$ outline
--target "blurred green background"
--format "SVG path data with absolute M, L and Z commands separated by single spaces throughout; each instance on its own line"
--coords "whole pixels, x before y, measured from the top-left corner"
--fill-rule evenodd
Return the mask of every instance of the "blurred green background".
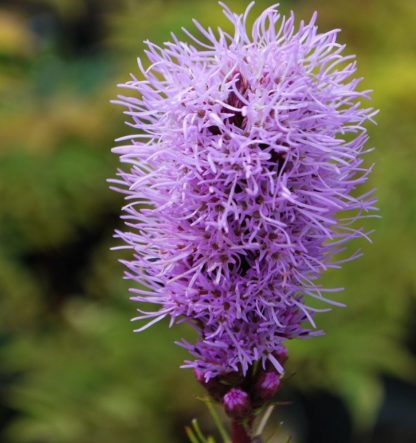
M 201 403 L 194 397 L 202 392 L 189 371 L 178 369 L 186 354 L 172 343 L 188 331 L 161 324 L 136 336 L 129 320 L 135 314 L 135 305 L 128 301 L 127 285 L 121 278 L 120 254 L 108 251 L 116 243 L 111 234 L 118 225 L 121 197 L 109 191 L 105 179 L 115 174 L 117 159 L 110 152 L 115 137 L 128 133 L 118 109 L 108 103 L 117 93 L 115 84 L 127 79 L 147 38 L 159 43 L 169 38 L 170 31 L 180 34 L 182 24 L 191 29 L 192 16 L 205 24 L 227 26 L 215 1 L 155 0 L 4 0 L 0 2 L 0 416 L 0 443 L 185 443 L 183 427 L 196 415 L 206 431 L 212 426 Z M 281 1 L 282 12 L 294 9 L 298 19 L 307 18 L 317 8 L 321 31 L 341 26 L 349 51 L 358 54 L 360 75 L 365 76 L 364 87 L 375 89 L 373 105 L 381 109 L 376 126 L 370 128 L 371 142 L 377 149 L 368 159 L 377 163 L 370 185 L 377 187 L 382 219 L 370 222 L 376 229 L 373 245 L 362 244 L 365 257 L 326 277 L 327 283 L 347 288 L 341 299 L 349 306 L 317 318 L 328 336 L 310 341 L 290 343 L 289 377 L 281 397 L 293 403 L 277 410 L 272 427 L 282 420 L 294 443 L 391 442 L 416 442 L 416 368 L 415 363 L 416 343 L 416 183 L 414 170 L 416 163 L 416 4 L 415 0 Z M 230 0 L 228 4 L 242 12 L 247 2 Z M 258 0 L 255 12 L 272 3 Z

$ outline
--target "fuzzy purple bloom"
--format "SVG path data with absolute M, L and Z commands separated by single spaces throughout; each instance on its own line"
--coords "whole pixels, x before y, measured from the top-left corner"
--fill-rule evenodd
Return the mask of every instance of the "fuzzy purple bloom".
M 127 194 L 123 218 L 128 230 L 116 234 L 135 252 L 132 260 L 126 262 L 126 277 L 136 283 L 134 300 L 159 306 L 154 312 L 142 311 L 135 320 L 149 320 L 138 332 L 167 317 L 174 323 L 187 321 L 199 334 L 195 343 L 180 342 L 195 357 L 183 366 L 197 368 L 206 380 L 231 372 L 246 374 L 253 363 L 259 360 L 263 368 L 271 364 L 282 374 L 283 368 L 277 357 L 287 339 L 319 334 L 314 321 L 315 312 L 328 310 L 311 307 L 308 298 L 337 306 L 341 304 L 326 298 L 325 293 L 339 291 L 321 287 L 317 280 L 323 272 L 359 255 L 340 260 L 333 258 L 350 240 L 368 235 L 355 223 L 375 208 L 371 191 L 361 195 L 354 190 L 366 181 L 371 169 L 363 165 L 367 135 L 363 124 L 375 115 L 374 109 L 362 107 L 361 100 L 368 98 L 369 91 L 356 90 L 361 79 L 350 78 L 356 71 L 354 56 L 343 56 L 344 46 L 336 42 L 338 30 L 318 34 L 315 13 L 309 23 L 302 22 L 295 29 L 294 16 L 280 17 L 276 6 L 269 7 L 258 17 L 249 32 L 246 22 L 252 2 L 243 15 L 236 15 L 221 3 L 225 14 L 234 26 L 233 36 L 220 29 L 215 33 L 194 21 L 202 36 L 197 38 L 184 29 L 190 43 L 181 42 L 175 35 L 161 47 L 148 41 L 145 53 L 151 65 L 146 68 L 139 59 L 142 80 L 135 77 L 120 86 L 132 94 L 119 96 L 115 103 L 122 105 L 137 133 L 120 138 L 114 150 L 129 167 L 128 171 L 119 171 L 112 188 Z

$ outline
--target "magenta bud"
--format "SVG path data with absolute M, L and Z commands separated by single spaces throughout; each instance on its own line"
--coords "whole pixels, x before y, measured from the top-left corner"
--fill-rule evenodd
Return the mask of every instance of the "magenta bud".
M 249 397 L 247 393 L 238 388 L 232 388 L 228 393 L 224 395 L 223 403 L 226 414 L 231 417 L 237 419 L 241 419 L 249 415 L 251 408 Z
M 253 400 L 256 405 L 260 405 L 272 399 L 277 392 L 279 388 L 281 383 L 280 379 L 278 375 L 275 371 L 267 371 L 260 374 L 255 384 L 253 391 Z
M 204 372 L 197 368 L 193 371 L 198 382 L 205 388 L 212 398 L 218 401 L 221 401 L 224 395 L 228 388 L 218 380 L 218 377 L 209 379 L 207 382 Z

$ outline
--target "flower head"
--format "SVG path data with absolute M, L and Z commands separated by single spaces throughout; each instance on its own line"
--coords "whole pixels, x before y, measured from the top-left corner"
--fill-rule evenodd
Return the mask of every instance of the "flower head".
M 317 281 L 323 271 L 341 265 L 333 256 L 350 240 L 367 234 L 354 223 L 374 207 L 372 192 L 361 195 L 353 191 L 366 180 L 371 168 L 362 165 L 367 137 L 363 124 L 376 113 L 373 109 L 362 107 L 361 100 L 368 97 L 368 91 L 356 90 L 360 80 L 351 77 L 357 68 L 353 56 L 343 56 L 344 45 L 337 43 L 338 30 L 319 34 L 315 24 L 316 16 L 295 28 L 294 16 L 281 17 L 276 6 L 265 9 L 249 31 L 246 21 L 252 2 L 243 15 L 236 15 L 220 2 L 235 30 L 231 35 L 220 29 L 217 34 L 194 21 L 201 35 L 197 37 L 184 30 L 189 42 L 183 43 L 175 35 L 161 47 L 147 41 L 146 53 L 150 66 L 145 68 L 139 59 L 141 79 L 134 77 L 122 86 L 131 95 L 120 95 L 116 103 L 123 105 L 130 125 L 139 132 L 119 139 L 120 145 L 114 150 L 130 168 L 113 181 L 114 188 L 126 194 L 127 205 L 123 208 L 127 230 L 116 234 L 135 252 L 132 260 L 126 262 L 126 277 L 137 283 L 134 300 L 157 305 L 158 309 L 151 312 L 141 310 L 137 320 L 149 320 L 138 332 L 168 316 L 172 322 L 187 321 L 199 334 L 195 343 L 181 342 L 195 358 L 184 366 L 197 368 L 206 380 L 232 372 L 246 373 L 254 362 L 274 366 L 280 374 L 284 370 L 279 359 L 286 339 L 316 335 L 314 316 L 317 309 L 310 306 L 309 299 L 316 299 L 331 305 L 340 305 L 324 296 L 332 290 L 321 287 Z

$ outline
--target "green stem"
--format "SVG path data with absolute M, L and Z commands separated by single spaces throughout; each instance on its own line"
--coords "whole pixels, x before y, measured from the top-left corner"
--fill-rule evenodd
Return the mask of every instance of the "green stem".
M 210 414 L 213 419 L 216 426 L 222 438 L 223 442 L 224 443 L 230 443 L 230 439 L 228 434 L 225 429 L 222 422 L 217 413 L 215 410 L 214 406 L 210 400 L 209 399 L 205 401 Z
M 192 425 L 196 435 L 202 443 L 206 443 L 207 441 L 202 432 L 196 419 L 193 419 L 192 421 Z

